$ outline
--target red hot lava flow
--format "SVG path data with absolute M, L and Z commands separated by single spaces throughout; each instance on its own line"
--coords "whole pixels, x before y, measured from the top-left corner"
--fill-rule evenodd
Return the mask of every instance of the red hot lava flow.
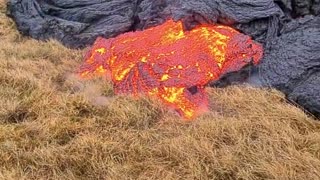
M 84 62 L 80 69 L 81 77 L 87 77 L 93 74 L 111 75 L 114 86 L 115 94 L 145 94 L 158 97 L 167 105 L 174 108 L 183 116 L 188 119 L 193 118 L 207 108 L 208 104 L 208 96 L 204 89 L 205 85 L 212 81 L 216 80 L 223 75 L 229 72 L 237 71 L 249 63 L 258 64 L 263 54 L 263 49 L 261 45 L 253 41 L 250 37 L 240 33 L 230 27 L 219 25 L 202 25 L 197 27 L 190 31 L 184 31 L 182 22 L 175 22 L 170 20 L 159 26 L 140 31 L 126 33 L 110 39 L 98 38 L 92 48 L 88 53 Z

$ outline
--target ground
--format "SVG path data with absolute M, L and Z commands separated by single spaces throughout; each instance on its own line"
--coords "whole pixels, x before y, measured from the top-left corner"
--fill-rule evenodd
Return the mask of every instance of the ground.
M 110 82 L 101 78 L 90 80 L 82 80 L 75 74 L 83 58 L 84 50 L 70 50 L 55 41 L 41 42 L 22 36 L 18 33 L 13 22 L 5 16 L 5 0 L 0 0 L 0 179 L 320 179 L 320 123 L 314 118 L 286 101 L 283 94 L 275 90 L 260 89 L 243 86 L 236 86 L 220 89 L 209 89 L 211 106 L 209 112 L 191 122 L 184 121 L 174 112 L 169 110 L 157 101 L 147 98 L 136 99 L 131 97 L 115 96 Z

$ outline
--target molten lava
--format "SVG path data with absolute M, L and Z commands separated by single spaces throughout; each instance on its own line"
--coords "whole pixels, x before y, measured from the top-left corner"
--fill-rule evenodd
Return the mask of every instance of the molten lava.
M 142 31 L 132 32 L 126 33 L 111 39 L 98 38 L 92 48 L 88 53 L 85 61 L 81 68 L 81 76 L 86 77 L 92 73 L 96 74 L 111 75 L 116 94 L 130 94 L 137 95 L 142 93 L 158 97 L 166 104 L 178 110 L 185 118 L 192 118 L 204 110 L 208 105 L 208 97 L 204 87 L 208 82 L 216 80 L 223 75 L 229 72 L 237 71 L 249 63 L 257 64 L 260 60 L 262 56 L 263 50 L 261 45 L 255 42 L 248 36 L 242 34 L 230 27 L 218 25 L 202 25 L 190 31 L 183 31 L 182 22 L 175 22 L 170 20 L 159 26 Z

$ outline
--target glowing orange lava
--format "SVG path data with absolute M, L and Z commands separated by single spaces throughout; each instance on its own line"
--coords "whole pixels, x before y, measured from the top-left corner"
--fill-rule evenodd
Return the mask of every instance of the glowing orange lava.
M 86 77 L 91 74 L 110 74 L 117 94 L 130 94 L 137 95 L 142 93 L 158 97 L 166 104 L 176 109 L 186 118 L 193 118 L 208 107 L 208 97 L 204 87 L 208 82 L 216 80 L 223 75 L 229 72 L 237 71 L 249 63 L 257 64 L 260 60 L 262 56 L 263 50 L 261 45 L 255 42 L 248 36 L 242 34 L 230 27 L 218 25 L 202 25 L 190 31 L 183 31 L 182 22 L 175 22 L 170 20 L 159 26 L 142 31 L 132 32 L 126 33 L 110 39 L 98 38 L 92 48 L 88 53 L 85 61 L 81 68 L 81 76 Z

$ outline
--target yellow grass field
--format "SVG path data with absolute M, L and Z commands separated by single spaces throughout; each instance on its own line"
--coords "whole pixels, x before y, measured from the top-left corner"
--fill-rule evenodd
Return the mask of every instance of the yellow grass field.
M 144 98 L 137 100 L 130 97 L 115 96 L 110 82 L 101 78 L 83 81 L 74 74 L 83 59 L 84 51 L 71 50 L 54 41 L 41 42 L 19 35 L 13 22 L 5 16 L 5 0 L 0 0 L 0 179 L 139 179 L 250 179 L 285 179 L 309 180 L 320 179 L 320 123 L 312 117 L 287 102 L 282 94 L 274 90 L 266 90 L 247 87 L 231 87 L 220 89 L 209 89 L 211 105 L 209 112 L 191 122 L 183 122 L 176 113 L 166 108 L 155 100 Z

